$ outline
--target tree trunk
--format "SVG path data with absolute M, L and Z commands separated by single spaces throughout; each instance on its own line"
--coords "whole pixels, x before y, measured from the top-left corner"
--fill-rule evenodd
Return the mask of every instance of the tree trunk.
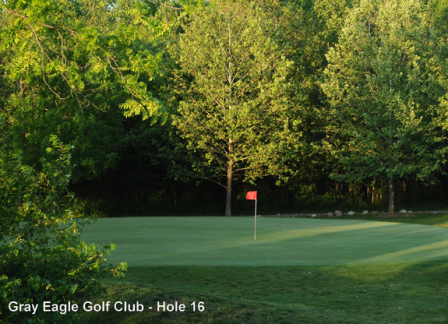
M 226 197 L 225 216 L 231 216 L 231 197 L 232 187 L 233 167 L 233 163 L 231 162 L 229 162 L 229 164 L 227 172 L 227 178 Z
M 389 180 L 389 213 L 392 214 L 395 212 L 394 195 L 394 188 L 393 177 L 390 177 Z

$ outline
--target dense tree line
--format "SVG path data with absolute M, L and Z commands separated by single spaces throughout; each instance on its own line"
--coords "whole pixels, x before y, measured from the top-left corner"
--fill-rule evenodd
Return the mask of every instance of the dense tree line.
M 39 170 L 51 136 L 55 135 L 65 144 L 72 146 L 73 172 L 69 186 L 76 194 L 75 210 L 83 216 L 91 213 L 124 214 L 232 213 L 232 200 L 237 213 L 245 213 L 243 191 L 256 188 L 265 195 L 265 211 L 280 212 L 312 207 L 335 206 L 347 203 L 363 206 L 389 204 L 389 213 L 424 192 L 439 193 L 444 184 L 447 122 L 446 75 L 446 19 L 448 4 L 441 0 L 389 0 L 359 1 L 355 0 L 249 1 L 226 0 L 202 1 L 43 1 L 5 1 L 1 3 L 0 46 L 0 129 L 2 140 L 11 152 L 20 152 L 22 163 Z

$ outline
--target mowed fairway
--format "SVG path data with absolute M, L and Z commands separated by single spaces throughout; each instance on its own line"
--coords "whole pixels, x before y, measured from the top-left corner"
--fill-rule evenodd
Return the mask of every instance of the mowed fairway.
M 109 258 L 112 263 L 127 262 L 129 266 L 156 266 L 177 265 L 210 266 L 214 265 L 231 266 L 272 266 L 323 265 L 365 263 L 413 262 L 448 259 L 448 229 L 434 226 L 355 220 L 321 219 L 257 218 L 257 241 L 253 239 L 254 217 L 130 217 L 119 218 L 99 219 L 97 223 L 84 228 L 82 236 L 85 241 L 100 244 L 114 243 L 118 246 Z
M 257 241 L 253 240 L 254 217 L 134 217 L 101 219 L 94 225 L 84 229 L 83 237 L 86 241 L 101 244 L 112 242 L 118 244 L 108 261 L 129 263 L 129 270 L 125 279 L 105 280 L 108 288 L 107 294 L 96 301 L 125 301 L 154 307 L 159 301 L 186 303 L 202 301 L 206 311 L 166 312 L 161 311 L 127 312 L 102 312 L 89 314 L 89 323 L 143 324 L 150 323 L 239 323 L 311 323 L 315 324 L 344 323 L 376 324 L 381 323 L 435 323 L 448 324 L 448 228 L 426 225 L 346 219 L 315 219 L 257 218 Z M 418 221 L 444 225 L 448 215 L 410 218 L 399 221 Z

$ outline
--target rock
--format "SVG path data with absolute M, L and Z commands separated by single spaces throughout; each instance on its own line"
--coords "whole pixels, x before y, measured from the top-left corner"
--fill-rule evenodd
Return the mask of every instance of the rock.
M 365 214 L 368 214 L 368 210 L 365 210 L 361 213 Z
M 353 211 L 349 211 L 347 214 L 351 216 L 352 216 L 356 213 Z
M 402 209 L 398 211 L 400 212 L 398 213 L 407 213 L 406 209 Z
M 342 212 L 338 210 L 335 210 L 335 214 L 337 217 L 341 217 L 342 216 Z
M 408 214 L 412 214 L 414 212 L 412 210 L 408 210 L 407 212 Z
M 378 214 L 380 212 L 376 211 L 372 211 L 371 214 Z
M 316 214 L 312 214 L 311 217 L 316 217 L 317 215 Z
M 327 217 L 330 217 L 334 216 L 334 213 L 330 212 L 329 211 L 327 215 L 329 216 Z
M 282 214 L 278 213 L 277 212 L 277 216 L 280 216 Z

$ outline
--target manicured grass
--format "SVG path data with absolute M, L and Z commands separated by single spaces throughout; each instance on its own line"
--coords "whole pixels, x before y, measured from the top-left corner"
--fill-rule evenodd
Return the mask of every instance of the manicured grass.
M 359 214 L 351 216 L 347 215 L 343 215 L 343 219 L 350 219 L 367 220 L 387 222 L 407 223 L 412 224 L 432 225 L 437 226 L 444 227 L 448 227 L 448 214 L 444 213 L 437 214 L 431 213 L 425 214 L 410 214 L 400 215 L 393 217 L 379 217 L 375 215 L 369 214 L 365 215 Z
M 448 295 L 448 229 L 442 227 L 359 220 L 317 219 L 283 219 L 259 218 L 257 241 L 253 241 L 253 218 L 174 218 L 134 218 L 102 219 L 95 226 L 84 229 L 84 239 L 100 243 L 117 242 L 117 247 L 109 261 L 127 261 L 130 267 L 125 279 L 107 280 L 108 293 L 97 301 L 116 301 L 139 302 L 147 306 L 156 306 L 158 301 L 172 302 L 176 301 L 187 304 L 187 312 L 162 312 L 152 311 L 119 313 L 114 311 L 89 313 L 89 322 L 96 323 L 448 323 L 447 299 Z M 189 303 L 204 301 L 205 312 L 192 312 Z
M 271 266 L 298 265 L 325 265 L 374 262 L 408 262 L 439 259 L 448 259 L 448 229 L 433 226 L 357 220 L 323 219 L 313 219 L 259 218 L 257 222 L 257 241 L 253 240 L 253 217 L 141 217 L 139 218 L 123 218 L 101 219 L 94 225 L 84 229 L 83 237 L 86 241 L 105 244 L 111 242 L 117 244 L 117 248 L 109 259 L 113 262 L 126 261 L 129 266 L 148 266 L 181 265 L 202 266 L 207 265 L 248 266 L 262 265 Z
M 107 300 L 125 300 L 154 306 L 159 301 L 190 303 L 194 301 L 204 301 L 206 311 L 202 313 L 189 311 L 185 313 L 170 313 L 145 311 L 141 313 L 119 313 L 113 312 L 92 314 L 91 323 L 305 323 L 448 323 L 448 313 L 446 305 L 448 294 L 447 284 L 448 262 L 436 261 L 431 263 L 369 264 L 327 266 L 225 267 L 210 266 L 196 267 L 187 266 L 143 267 L 131 268 L 127 278 L 118 283 L 110 283 Z

